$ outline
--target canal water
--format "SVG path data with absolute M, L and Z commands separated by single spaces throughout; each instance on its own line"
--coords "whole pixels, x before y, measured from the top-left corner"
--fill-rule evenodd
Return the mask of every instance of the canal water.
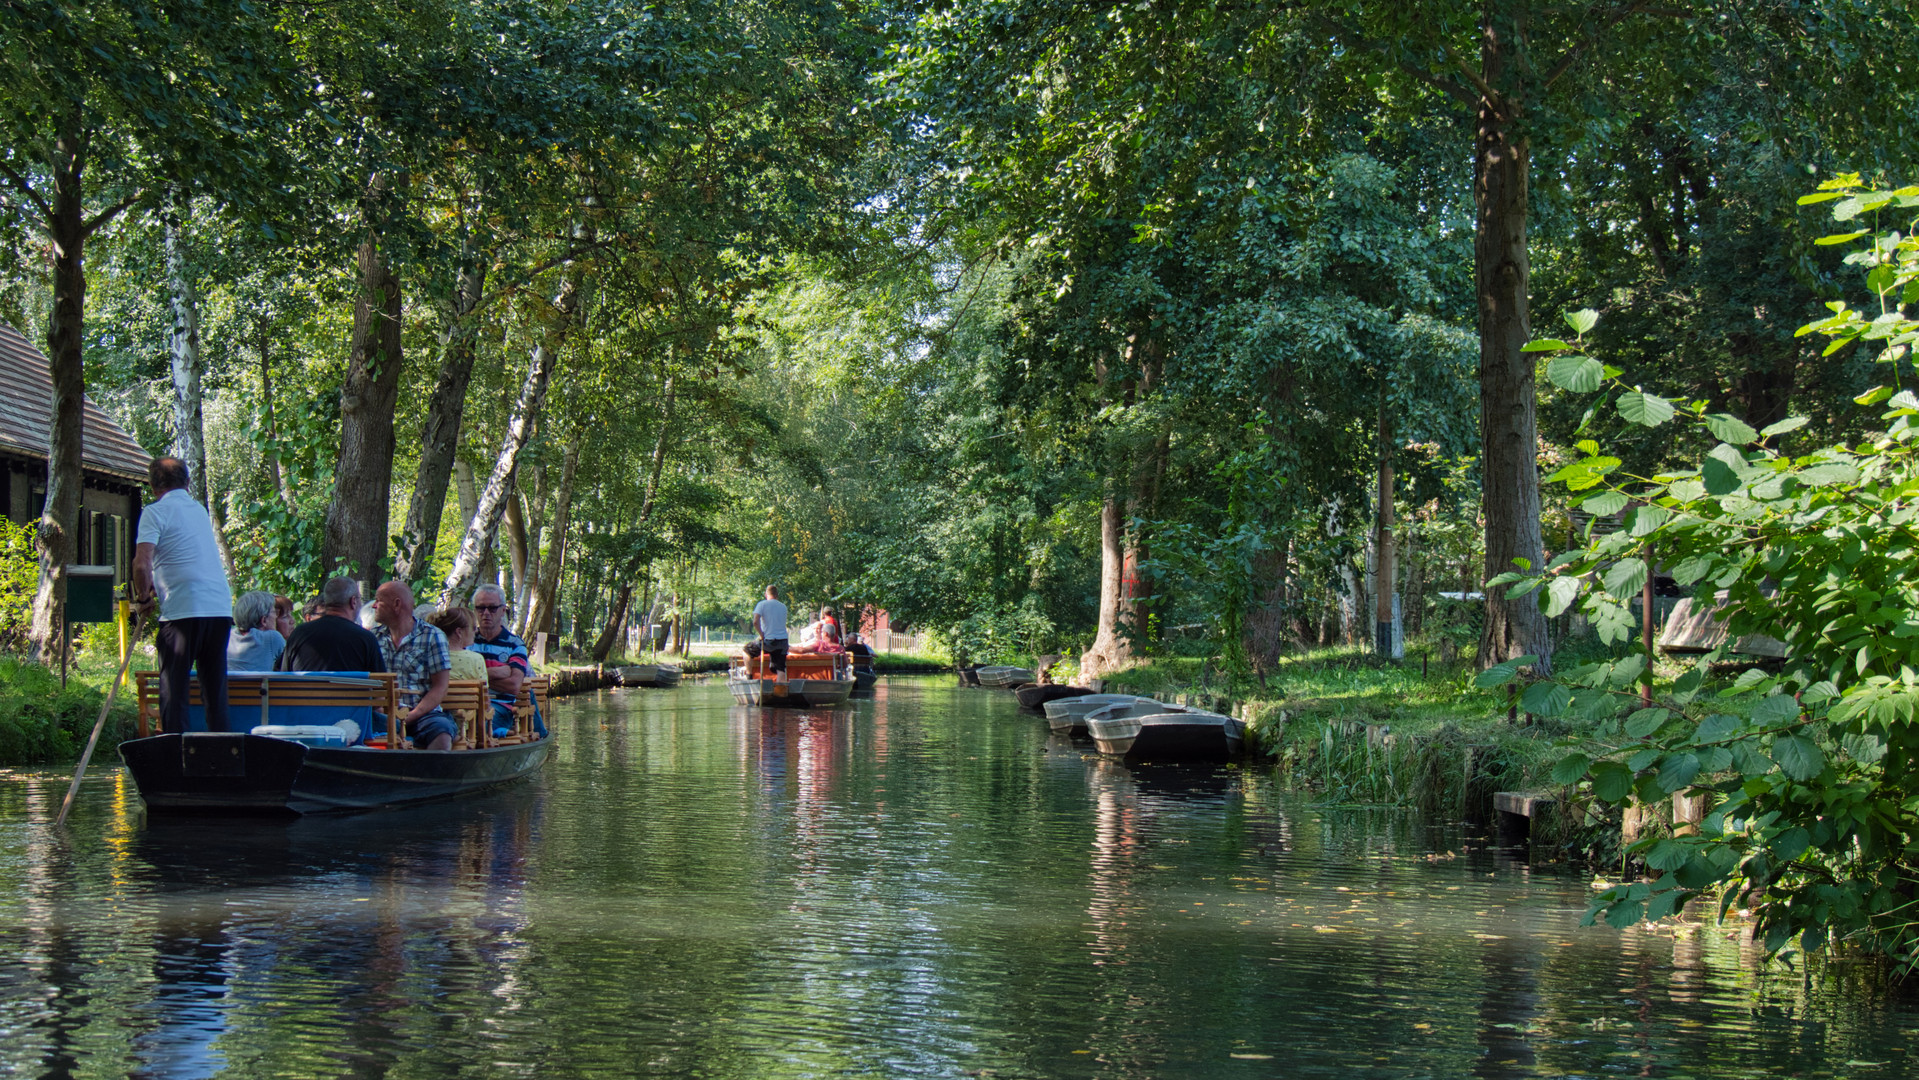
M 1866 964 L 1824 964 L 1816 980 L 1765 967 L 1721 927 L 1622 931 L 1579 927 L 1590 877 L 1529 867 L 1458 828 L 1395 812 L 1319 805 L 1252 770 L 1130 770 L 1053 736 L 1002 692 L 955 688 L 948 679 L 892 679 L 848 711 L 810 713 L 740 708 L 711 680 L 668 691 L 616 689 L 555 705 L 556 755 L 536 781 L 493 795 L 418 810 L 281 824 L 147 822 L 123 773 L 99 770 L 65 833 L 49 825 L 66 780 L 52 773 L 0 773 L 0 1075 L 120 1077 L 1428 1077 L 1904 1077 L 1918 1074 L 1919 1008 Z

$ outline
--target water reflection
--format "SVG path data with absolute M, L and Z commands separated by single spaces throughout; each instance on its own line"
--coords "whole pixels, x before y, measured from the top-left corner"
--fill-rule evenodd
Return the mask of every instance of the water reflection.
M 1442 826 L 1389 812 L 1317 806 L 1249 771 L 1218 767 L 1127 769 L 1015 712 L 1009 696 L 926 680 L 884 680 L 874 700 L 819 713 L 735 707 L 719 685 L 596 694 L 555 708 L 562 743 L 543 778 L 498 795 L 403 813 L 273 824 L 146 824 L 125 784 L 110 774 L 90 783 L 72 831 L 50 829 L 63 779 L 49 774 L 0 775 L 0 1074 L 166 1077 L 576 1075 L 749 1077 L 1002 1075 L 1031 1077 L 1789 1075 L 1907 1071 L 1919 1016 L 1863 965 L 1825 964 L 1815 984 L 1761 972 L 1746 945 L 1719 932 L 1579 929 L 1587 885 Z

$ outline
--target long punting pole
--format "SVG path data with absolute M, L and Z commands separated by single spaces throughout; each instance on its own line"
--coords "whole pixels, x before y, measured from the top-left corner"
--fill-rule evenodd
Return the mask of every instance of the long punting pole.
M 93 753 L 119 686 L 126 674 L 143 626 L 144 616 L 136 614 L 132 632 L 121 665 L 110 687 L 89 738 L 55 822 L 56 826 L 63 826 L 75 799 L 86 769 Z

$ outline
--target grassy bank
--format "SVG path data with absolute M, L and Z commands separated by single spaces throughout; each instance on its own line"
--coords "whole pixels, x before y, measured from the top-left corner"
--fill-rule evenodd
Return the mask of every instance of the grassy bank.
M 1398 665 L 1380 663 L 1362 650 L 1345 648 L 1306 652 L 1283 661 L 1264 683 L 1227 678 L 1207 661 L 1194 658 L 1159 658 L 1114 674 L 1106 680 L 1106 690 L 1169 699 L 1181 697 L 1206 707 L 1232 710 L 1247 719 L 1255 751 L 1290 781 L 1335 803 L 1401 806 L 1449 818 L 1490 819 L 1492 794 L 1502 791 L 1552 793 L 1551 766 L 1563 753 L 1557 742 L 1573 732 L 1561 723 L 1510 719 L 1500 700 L 1475 687 L 1470 665 L 1439 665 L 1414 657 Z M 1609 823 L 1537 822 L 1534 846 L 1598 855 L 1611 846 Z
M 62 687 L 59 672 L 9 656 L 0 656 L 0 767 L 69 764 L 78 758 L 104 699 L 105 691 L 118 666 L 83 662 L 70 668 L 66 687 Z M 102 736 L 102 745 L 109 747 L 134 733 L 135 699 L 128 686 L 122 686 Z

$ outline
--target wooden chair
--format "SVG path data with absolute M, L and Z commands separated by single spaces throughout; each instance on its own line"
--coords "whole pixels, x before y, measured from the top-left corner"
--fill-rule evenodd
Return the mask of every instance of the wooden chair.
M 538 737 L 534 724 L 534 720 L 537 709 L 543 707 L 550 697 L 551 679 L 550 675 L 531 675 L 522 680 L 520 691 L 513 705 L 512 716 L 513 720 L 511 733 L 505 737 L 493 737 L 494 744 L 516 743 L 532 741 Z
M 460 733 L 455 747 L 484 748 L 492 745 L 492 710 L 486 682 L 474 680 L 452 680 L 440 706 L 458 723 Z

